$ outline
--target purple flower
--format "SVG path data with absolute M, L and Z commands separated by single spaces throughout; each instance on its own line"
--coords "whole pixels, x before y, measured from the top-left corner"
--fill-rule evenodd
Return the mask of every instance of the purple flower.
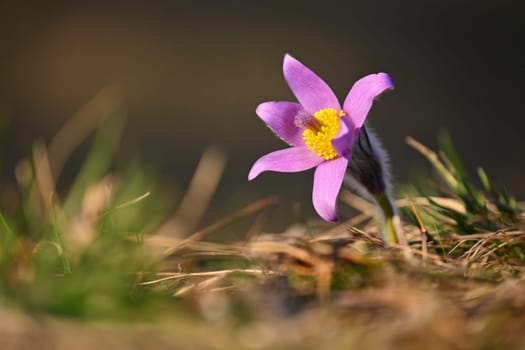
M 280 101 L 265 102 L 259 105 L 256 110 L 257 115 L 284 141 L 292 147 L 270 153 L 258 159 L 249 172 L 248 179 L 252 180 L 264 171 L 297 172 L 316 167 L 314 178 L 312 201 L 315 209 L 325 221 L 337 221 L 336 200 L 342 184 L 350 156 L 352 145 L 362 126 L 372 105 L 374 98 L 387 89 L 393 88 L 393 84 L 389 75 L 382 73 L 368 75 L 356 82 L 346 97 L 342 108 L 336 96 L 327 84 L 316 74 L 293 57 L 287 54 L 284 58 L 283 70 L 286 81 L 299 103 Z

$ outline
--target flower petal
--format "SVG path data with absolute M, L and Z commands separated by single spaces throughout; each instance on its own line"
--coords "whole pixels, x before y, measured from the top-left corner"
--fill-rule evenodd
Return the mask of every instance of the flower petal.
M 312 198 L 314 207 L 318 214 L 326 221 L 337 221 L 336 204 L 337 197 L 343 181 L 348 161 L 347 157 L 340 157 L 333 160 L 321 163 L 317 168 L 315 172 Z
M 327 108 L 333 108 L 339 111 L 341 109 L 338 99 L 328 85 L 317 75 L 312 71 L 290 55 L 286 54 L 283 63 L 283 70 L 285 78 L 290 88 L 300 103 L 306 111 L 312 115 L 319 110 Z
M 264 102 L 259 105 L 256 110 L 257 115 L 266 123 L 268 127 L 284 141 L 293 146 L 303 146 L 304 142 L 302 138 L 302 130 L 297 127 L 294 122 L 295 117 L 302 108 L 300 104 L 291 102 L 281 101 L 274 101 L 270 102 Z
M 341 156 L 348 157 L 356 134 L 354 128 L 353 122 L 350 118 L 345 116 L 341 118 L 341 122 L 340 129 L 337 136 L 332 140 L 332 145 L 337 153 Z
M 320 164 L 324 159 L 315 154 L 306 147 L 293 147 L 269 153 L 260 158 L 255 162 L 250 171 L 248 176 L 248 180 L 252 180 L 264 171 L 289 172 L 298 172 L 310 169 Z
M 343 109 L 350 117 L 353 121 L 356 128 L 360 128 L 363 124 L 371 107 L 375 97 L 377 96 L 387 89 L 391 89 L 394 87 L 391 79 L 389 75 L 385 73 L 378 73 L 369 75 L 357 81 L 353 86 L 347 96 L 344 103 Z

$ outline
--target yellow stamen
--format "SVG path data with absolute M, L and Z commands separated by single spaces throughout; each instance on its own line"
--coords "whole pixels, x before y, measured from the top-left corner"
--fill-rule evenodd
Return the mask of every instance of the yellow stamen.
M 344 112 L 339 112 L 332 108 L 326 108 L 315 113 L 314 116 L 320 123 L 321 127 L 316 129 L 308 128 L 303 132 L 303 138 L 307 146 L 311 151 L 328 160 L 334 159 L 339 156 L 333 147 L 331 143 L 338 133 L 340 128 L 340 116 L 344 116 Z

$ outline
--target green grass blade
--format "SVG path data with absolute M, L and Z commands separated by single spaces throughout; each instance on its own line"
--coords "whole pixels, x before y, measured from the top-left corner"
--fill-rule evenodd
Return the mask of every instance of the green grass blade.
M 3 231 L 8 241 L 12 241 L 12 240 L 16 239 L 16 235 L 12 229 L 11 229 L 2 213 L 0 213 L 0 230 Z
M 448 160 L 451 166 L 453 171 L 458 178 L 465 179 L 467 178 L 467 173 L 463 164 L 454 145 L 448 132 L 441 132 L 438 136 L 438 143 L 440 148 L 443 152 Z
M 101 127 L 96 134 L 94 143 L 78 175 L 75 180 L 65 201 L 64 208 L 67 214 L 71 214 L 78 211 L 85 191 L 88 186 L 96 182 L 106 175 L 112 164 L 113 159 L 118 148 L 124 124 L 123 118 L 109 118 Z

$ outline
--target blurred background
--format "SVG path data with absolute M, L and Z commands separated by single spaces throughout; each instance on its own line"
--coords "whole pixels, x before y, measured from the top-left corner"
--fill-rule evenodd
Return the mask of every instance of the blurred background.
M 288 220 L 298 202 L 306 216 L 312 215 L 311 202 L 312 172 L 284 175 L 267 172 L 249 184 L 246 179 L 250 166 L 259 156 L 286 146 L 271 134 L 254 112 L 258 103 L 269 100 L 294 100 L 282 76 L 282 59 L 285 52 L 292 54 L 324 78 L 342 101 L 355 80 L 370 73 L 385 71 L 393 77 L 397 89 L 382 97 L 374 106 L 368 119 L 390 152 L 396 182 L 405 183 L 415 172 L 428 167 L 422 157 L 405 145 L 404 138 L 409 135 L 432 147 L 436 147 L 436 134 L 442 130 L 449 130 L 471 173 L 481 164 L 497 183 L 506 185 L 510 191 L 521 197 L 525 194 L 523 150 L 525 146 L 522 92 L 525 79 L 524 28 L 525 4 L 512 0 L 366 1 L 131 1 L 77 2 L 1 1 L 0 10 L 0 117 L 8 126 L 7 151 L 1 162 L 3 182 L 13 182 L 13 170 L 17 160 L 29 153 L 34 139 L 50 140 L 66 122 L 106 86 L 117 86 L 123 99 L 118 111 L 127 119 L 119 156 L 122 162 L 137 157 L 183 190 L 190 180 L 202 152 L 210 145 L 222 146 L 228 157 L 225 171 L 207 218 L 211 220 L 266 194 L 278 194 L 282 199 L 277 216 Z M 67 165 L 58 187 L 66 187 L 88 146 L 84 146 Z

